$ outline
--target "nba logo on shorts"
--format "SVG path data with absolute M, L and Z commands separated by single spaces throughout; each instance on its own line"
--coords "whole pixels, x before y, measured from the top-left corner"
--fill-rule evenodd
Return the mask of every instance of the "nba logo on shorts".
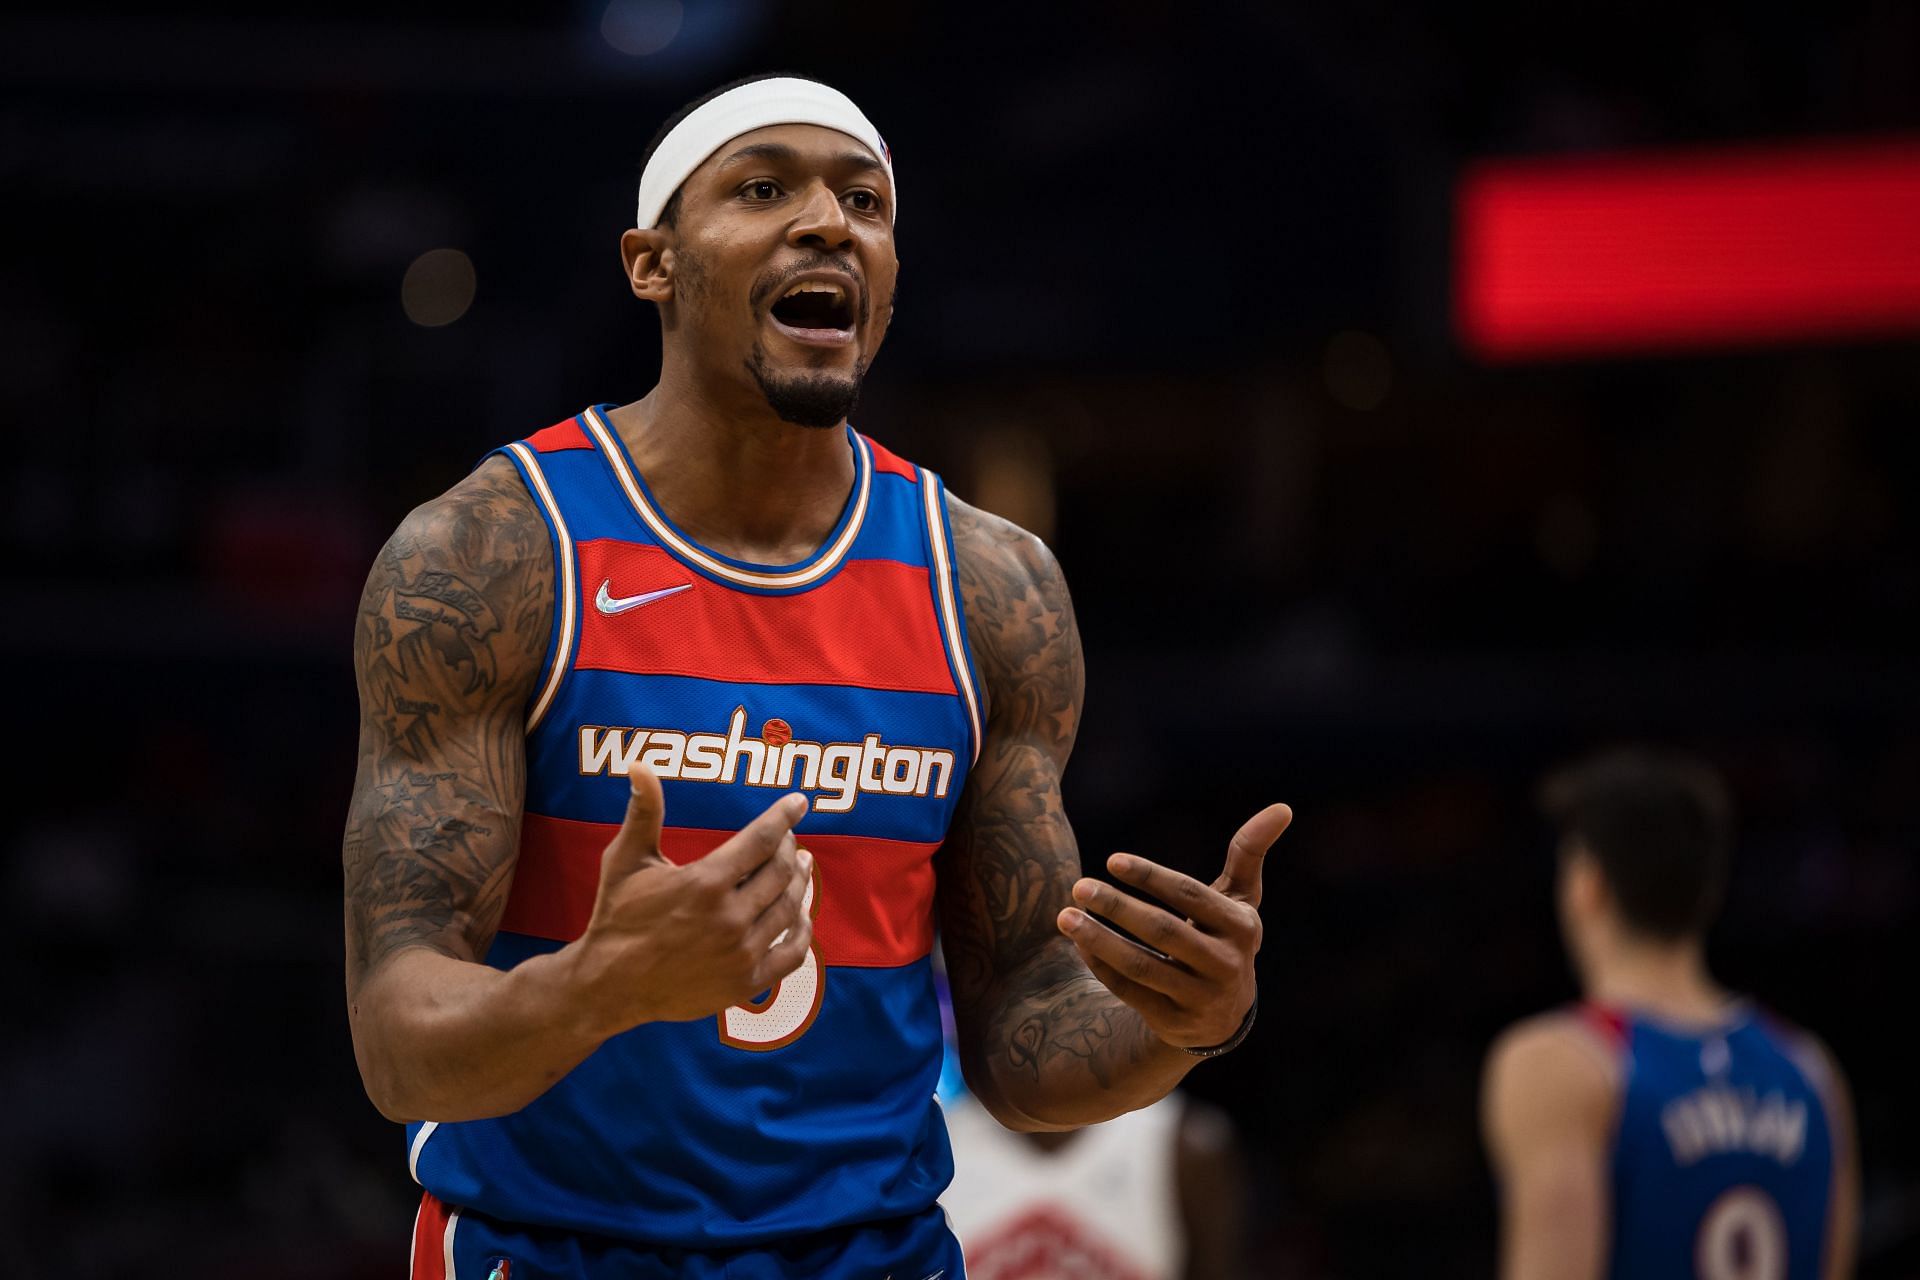
M 488 1268 L 487 1280 L 511 1280 L 511 1260 L 504 1256 L 500 1256 L 487 1259 Z

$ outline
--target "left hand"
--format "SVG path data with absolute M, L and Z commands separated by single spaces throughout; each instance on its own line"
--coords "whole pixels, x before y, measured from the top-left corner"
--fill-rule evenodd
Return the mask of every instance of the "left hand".
M 1216 1046 L 1234 1036 L 1253 1001 L 1256 987 L 1254 957 L 1261 943 L 1262 864 L 1267 851 L 1292 820 L 1291 807 L 1276 803 L 1250 818 L 1230 841 L 1223 873 L 1210 885 L 1135 855 L 1116 853 L 1107 860 L 1113 876 L 1174 908 L 1172 912 L 1088 877 L 1080 879 L 1071 890 L 1076 904 L 1059 912 L 1058 927 L 1073 942 L 1092 974 L 1123 1002 L 1138 1012 L 1153 1034 L 1176 1048 Z M 1148 945 L 1126 939 L 1092 915 L 1122 927 Z

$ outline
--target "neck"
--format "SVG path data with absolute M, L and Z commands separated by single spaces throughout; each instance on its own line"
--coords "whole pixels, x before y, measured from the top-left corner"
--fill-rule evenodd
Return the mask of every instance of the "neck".
M 842 425 L 825 429 L 800 426 L 777 419 L 756 386 L 704 377 L 669 352 L 659 384 L 642 399 L 611 411 L 607 419 L 625 443 L 656 501 L 673 522 L 707 547 L 734 558 L 773 566 L 801 561 L 823 544 L 837 522 L 855 479 L 855 463 Z
M 1672 943 L 1618 936 L 1599 948 L 1587 967 L 1584 983 L 1586 998 L 1601 1004 L 1630 1008 L 1681 1021 L 1711 1021 L 1725 1012 L 1731 996 L 1714 981 L 1705 964 L 1703 947 L 1699 939 Z

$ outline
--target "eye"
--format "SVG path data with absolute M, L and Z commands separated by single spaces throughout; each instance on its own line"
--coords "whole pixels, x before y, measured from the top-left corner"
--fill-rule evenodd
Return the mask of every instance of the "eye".
M 864 212 L 876 212 L 880 207 L 880 201 L 877 194 L 867 189 L 857 189 L 847 194 L 845 200 L 857 210 Z
M 782 193 L 779 185 L 771 179 L 762 178 L 749 181 L 741 189 L 741 194 L 750 200 L 770 200 L 778 197 Z

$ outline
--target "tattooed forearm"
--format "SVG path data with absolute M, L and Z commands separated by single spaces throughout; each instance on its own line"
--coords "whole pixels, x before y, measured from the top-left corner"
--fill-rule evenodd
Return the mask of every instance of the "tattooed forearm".
M 1125 1062 L 1138 1061 L 1140 1045 L 1134 1018 L 1109 992 L 1083 973 L 1055 987 L 1031 993 L 1006 1014 L 1009 1064 L 1039 1082 L 1045 1069 L 1061 1058 L 1079 1063 L 1103 1090 L 1113 1088 L 1115 1068 Z
M 350 993 L 387 957 L 408 946 L 427 945 L 468 960 L 478 957 L 497 926 L 511 880 L 525 777 L 523 712 L 546 647 L 553 605 L 552 553 L 544 524 L 509 464 L 496 459 L 408 518 L 380 554 L 363 593 L 354 647 L 361 706 L 359 768 L 343 846 Z
M 1061 778 L 1077 729 L 1084 688 L 1083 652 L 1059 564 L 1037 539 L 1002 520 L 950 499 L 957 561 L 974 654 L 987 694 L 989 727 L 940 858 L 942 937 L 968 1071 L 990 1089 L 1002 1081 L 1023 1093 L 1000 1101 L 1040 1121 L 1047 1099 L 1075 1098 L 1074 1104 L 1051 1109 L 1078 1122 L 1113 1114 L 1158 1095 L 1170 1081 L 1129 1071 L 1161 1045 L 1136 1015 L 1094 978 L 1055 924 L 1080 873 L 1079 851 L 1061 801 Z

